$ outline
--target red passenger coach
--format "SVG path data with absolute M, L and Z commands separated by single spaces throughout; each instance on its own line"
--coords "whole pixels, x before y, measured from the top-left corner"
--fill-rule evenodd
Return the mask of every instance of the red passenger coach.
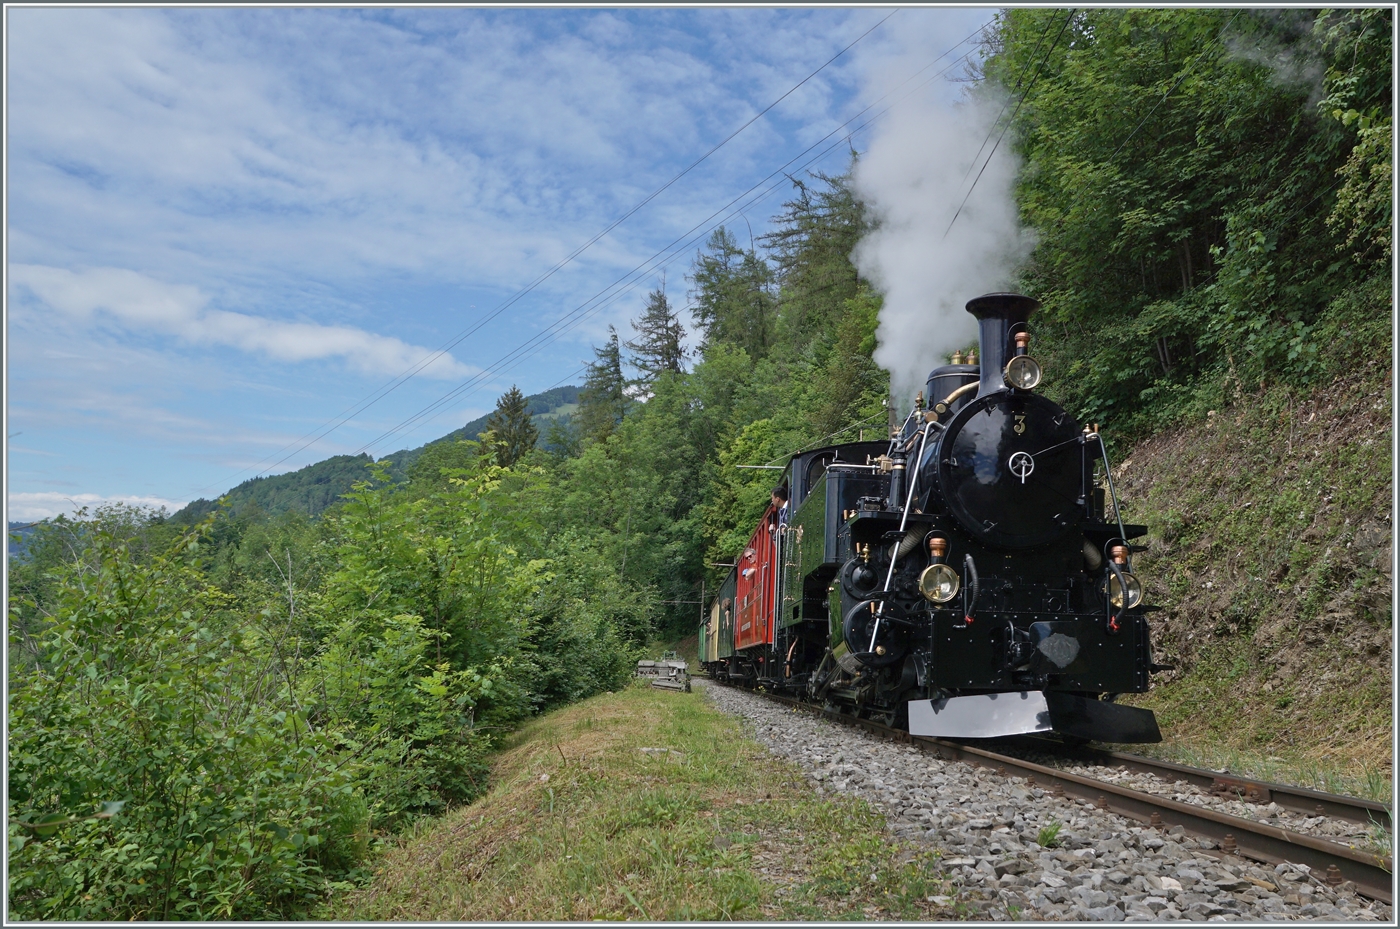
M 739 559 L 736 594 L 737 610 L 735 626 L 735 649 L 744 649 L 773 643 L 773 621 L 776 590 L 777 570 L 774 536 L 769 523 L 776 518 L 776 511 L 770 505 Z

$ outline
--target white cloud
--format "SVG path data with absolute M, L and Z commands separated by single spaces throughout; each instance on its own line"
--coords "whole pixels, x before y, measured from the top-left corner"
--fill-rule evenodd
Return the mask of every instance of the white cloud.
M 168 512 L 172 513 L 182 508 L 188 501 L 176 501 L 154 496 L 129 495 L 103 496 L 91 493 L 69 494 L 58 492 L 25 492 L 10 494 L 8 498 L 7 517 L 9 522 L 31 522 L 54 517 L 62 514 L 71 515 L 83 507 L 93 510 L 102 505 L 118 504 L 154 508 L 164 507 Z
M 260 453 L 297 445 L 354 408 L 375 386 L 361 372 L 395 375 L 483 316 L 673 176 L 882 16 L 881 10 L 587 9 L 30 8 L 8 11 L 7 97 L 10 290 L 9 413 L 30 443 L 62 457 L 23 456 L 25 490 L 124 490 L 192 497 L 200 484 L 228 485 L 214 464 L 262 465 Z M 855 111 L 861 50 L 935 11 L 903 11 L 549 280 L 464 341 L 427 374 L 458 379 L 492 363 L 572 310 Z M 547 348 L 507 362 L 447 412 L 390 440 L 412 446 L 461 424 L 513 381 L 528 393 L 552 385 L 589 359 L 611 321 L 623 336 L 660 271 L 653 268 L 633 290 L 598 308 Z M 288 467 L 359 447 L 441 397 L 449 381 L 406 384 L 284 464 Z M 758 235 L 790 188 L 782 185 L 745 214 Z M 681 306 L 690 245 L 667 266 L 671 290 Z M 824 165 L 840 171 L 845 150 L 837 149 Z
M 279 448 L 290 439 L 284 430 L 257 428 L 253 422 L 239 421 L 232 423 L 216 415 L 194 415 L 172 408 L 172 398 L 145 385 L 115 384 L 105 387 L 82 380 L 66 380 L 59 378 L 35 378 L 27 384 L 26 399 L 11 402 L 8 411 L 11 422 L 26 422 L 45 430 L 61 429 L 93 435 L 100 431 L 134 444 L 190 449 Z M 329 447 L 328 455 L 344 450 L 323 441 L 314 447 L 318 450 Z M 292 420 L 294 426 L 306 427 L 307 420 Z
M 27 289 L 51 308 L 78 319 L 86 319 L 101 311 L 133 329 L 150 329 L 172 334 L 191 343 L 225 345 L 281 361 L 295 362 L 338 357 L 369 373 L 396 375 L 426 359 L 431 350 L 356 328 L 274 320 L 248 314 L 207 308 L 208 298 L 196 287 L 166 283 L 124 268 L 93 268 L 77 271 L 39 265 L 15 264 L 10 267 L 10 281 Z M 477 371 L 444 353 L 422 368 L 421 375 L 441 379 L 461 379 Z
M 14 10 L 9 102 L 12 221 L 21 232 L 19 260 L 54 265 L 101 264 L 198 272 L 272 278 L 292 273 L 327 280 L 364 279 L 387 269 L 510 288 L 561 257 L 674 171 L 749 117 L 882 12 L 868 11 L 655 11 L 640 15 L 555 10 L 543 18 L 518 11 L 406 10 L 377 15 L 327 10 L 47 10 Z M 829 129 L 831 101 L 851 64 L 848 55 L 819 75 L 666 195 L 667 205 L 703 208 L 743 165 L 767 167 L 788 123 L 803 133 Z M 603 267 L 635 263 L 632 230 L 642 221 L 670 223 L 660 203 L 589 253 Z

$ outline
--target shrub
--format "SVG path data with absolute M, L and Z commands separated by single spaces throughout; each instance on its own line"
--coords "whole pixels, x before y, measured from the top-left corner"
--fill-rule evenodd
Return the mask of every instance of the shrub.
M 9 785 L 10 914 L 13 919 L 255 919 L 292 913 L 364 854 L 354 835 L 359 817 L 353 788 L 324 735 L 309 728 L 276 666 L 235 623 L 192 563 L 199 544 L 195 532 L 181 537 L 165 552 L 137 560 L 121 538 L 100 527 L 93 534 L 87 570 L 61 576 L 58 610 L 35 635 L 36 662 L 11 680 Z M 113 801 L 125 801 L 118 815 L 69 823 L 46 835 L 26 824 L 59 813 L 86 817 Z
M 391 828 L 414 816 L 440 812 L 451 803 L 469 802 L 483 791 L 488 771 L 485 757 L 490 747 L 489 733 L 475 729 L 475 709 L 482 699 L 492 697 L 503 669 L 497 665 L 484 673 L 471 669 L 454 672 L 447 663 L 431 664 L 427 653 L 434 637 L 417 615 L 394 616 L 380 629 L 368 633 L 353 618 L 340 625 L 304 682 L 304 703 L 310 713 L 354 758 L 351 766 L 366 798 L 373 825 Z

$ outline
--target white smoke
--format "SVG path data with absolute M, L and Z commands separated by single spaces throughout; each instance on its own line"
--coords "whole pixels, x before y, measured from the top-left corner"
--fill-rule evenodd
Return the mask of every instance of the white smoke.
M 1252 10 L 1249 14 L 1260 23 L 1269 25 L 1268 29 L 1255 28 L 1245 31 L 1227 29 L 1222 35 L 1222 40 L 1232 58 L 1249 62 L 1269 71 L 1277 85 L 1295 92 L 1306 92 L 1308 96 L 1306 106 L 1310 111 L 1323 98 L 1325 69 L 1321 41 L 1314 29 L 1315 12 L 1301 9 Z
M 877 225 L 860 242 L 852 255 L 858 269 L 883 295 L 874 360 L 891 373 L 893 397 L 903 407 L 924 384 L 929 370 L 945 362 L 945 355 L 975 339 L 977 327 L 964 305 L 974 296 L 1012 288 L 1017 270 L 1034 244 L 1031 233 L 1021 228 L 1012 194 L 1018 166 L 1009 135 L 997 146 L 997 137 L 1011 112 L 1008 108 L 993 132 L 1003 101 L 980 89 L 954 104 L 936 98 L 937 83 L 899 103 L 883 119 L 854 172 L 854 189 Z

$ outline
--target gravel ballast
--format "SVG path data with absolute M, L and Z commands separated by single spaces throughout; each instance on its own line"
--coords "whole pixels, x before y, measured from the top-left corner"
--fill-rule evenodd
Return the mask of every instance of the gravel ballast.
M 1355 922 L 1393 921 L 1392 907 L 1358 896 L 1348 883 L 1332 889 L 1303 865 L 1266 866 L 1215 851 L 1215 842 L 1186 835 L 1180 826 L 1164 832 L 1098 809 L 1087 801 L 1056 797 L 1015 777 L 1002 777 L 987 769 L 943 759 L 730 687 L 711 685 L 703 688 L 718 709 L 742 719 L 755 739 L 773 753 L 795 763 L 813 780 L 817 793 L 837 792 L 861 797 L 885 815 L 890 833 L 904 842 L 930 844 L 940 852 L 944 875 L 960 887 L 959 896 L 992 919 L 1119 921 L 1232 921 L 1325 920 Z M 1059 824 L 1054 847 L 1042 847 L 1037 839 Z

